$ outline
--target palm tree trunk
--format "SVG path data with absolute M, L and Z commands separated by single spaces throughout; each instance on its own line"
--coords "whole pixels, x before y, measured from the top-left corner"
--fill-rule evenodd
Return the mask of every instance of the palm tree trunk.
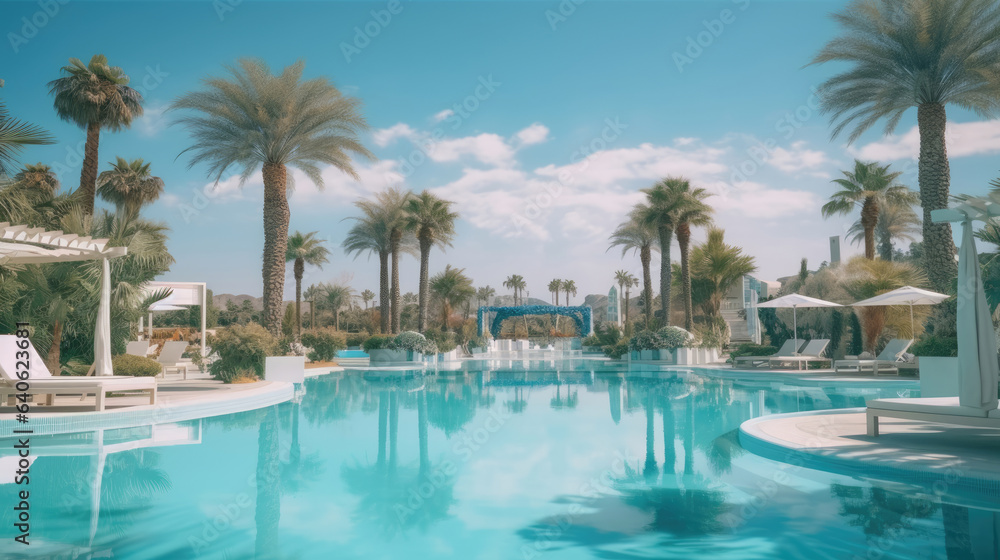
M 643 287 L 645 318 L 645 328 L 649 330 L 652 313 L 652 307 L 651 260 L 651 247 L 642 247 L 640 250 L 640 256 L 643 272 Z
M 390 238 L 391 270 L 391 286 L 390 290 L 391 304 L 391 320 L 390 327 L 392 335 L 400 333 L 401 309 L 401 295 L 399 292 L 399 269 L 398 271 L 400 243 L 402 234 L 398 229 L 394 229 Z
M 390 297 L 389 280 L 389 253 L 386 251 L 379 251 L 380 269 L 380 280 L 379 297 L 380 319 L 380 329 L 382 334 L 388 334 L 390 329 Z
M 287 197 L 286 182 L 286 169 L 284 165 L 266 162 L 263 167 L 264 193 L 264 234 L 265 238 L 262 273 L 263 281 L 263 317 L 266 328 L 276 337 L 280 337 L 284 309 L 282 309 L 288 232 L 290 214 Z
M 339 331 L 339 308 L 335 308 L 334 311 L 334 317 L 335 329 Z
M 48 352 L 45 364 L 47 368 L 52 375 L 61 375 L 61 357 L 60 350 L 61 344 L 62 322 L 58 320 L 54 320 L 52 328 L 52 342 Z
M 446 300 L 442 304 L 442 330 L 447 332 L 448 328 L 448 318 L 449 314 L 448 309 L 448 304 Z
M 626 290 L 625 295 L 624 326 L 627 326 L 629 322 L 629 309 L 630 301 L 629 292 L 630 291 Z
M 950 223 L 934 223 L 930 215 L 933 210 L 947 208 L 949 200 L 950 180 L 949 162 L 947 157 L 945 133 L 946 129 L 946 113 L 944 104 L 934 103 L 924 103 L 918 106 L 918 125 L 920 136 L 920 147 L 918 177 L 921 203 L 923 212 L 924 267 L 933 289 L 946 292 L 950 290 L 951 280 L 957 276 L 957 265 L 954 259 L 954 247 Z
M 295 291 L 296 289 L 295 320 L 296 324 L 295 337 L 296 342 L 300 342 L 302 326 L 301 311 L 301 300 L 302 296 L 301 289 L 301 285 L 304 274 L 304 260 L 298 257 L 294 262 L 294 276 L 296 284 Z
M 88 124 L 87 129 L 84 158 L 81 173 L 80 183 L 77 194 L 80 198 L 81 207 L 85 215 L 92 215 L 94 210 L 99 163 L 98 154 L 101 124 L 95 122 Z
M 663 315 L 663 326 L 670 326 L 671 299 L 671 289 L 672 273 L 670 255 L 670 247 L 672 240 L 672 229 L 665 227 L 659 227 L 659 237 L 661 248 L 660 282 L 661 304 L 661 311 Z
M 865 252 L 865 258 L 871 260 L 875 260 L 875 229 L 877 224 L 879 209 L 877 201 L 872 197 L 867 197 L 862 205 L 861 220 L 861 224 L 864 232 Z
M 693 331 L 693 307 L 691 293 L 691 281 L 689 265 L 689 252 L 691 232 L 690 224 L 686 223 L 681 223 L 677 229 L 677 237 L 680 250 L 682 295 L 685 316 L 684 323 L 684 330 Z
M 422 333 L 426 330 L 429 300 L 428 278 L 429 268 L 429 254 L 432 245 L 431 240 L 428 236 L 423 236 L 419 239 L 420 251 L 420 263 L 419 296 L 418 331 Z

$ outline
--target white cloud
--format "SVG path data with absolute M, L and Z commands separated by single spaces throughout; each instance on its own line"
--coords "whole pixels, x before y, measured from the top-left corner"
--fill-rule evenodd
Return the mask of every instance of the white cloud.
M 454 114 L 454 111 L 450 109 L 446 109 L 439 112 L 432 116 L 433 122 L 439 122 L 443 121 Z
M 457 161 L 464 156 L 470 156 L 484 164 L 500 167 L 512 165 L 515 151 L 500 135 L 489 133 L 484 133 L 479 135 L 450 139 L 446 139 L 433 143 L 428 152 L 430 159 L 437 162 L 448 162 Z
M 392 143 L 398 139 L 403 138 L 413 140 L 417 139 L 419 135 L 416 130 L 404 123 L 398 123 L 389 128 L 376 130 L 373 134 L 373 140 L 378 147 L 385 147 Z
M 718 194 L 709 201 L 719 214 L 732 214 L 733 219 L 773 219 L 782 217 L 809 216 L 819 216 L 820 197 L 817 193 L 801 190 L 775 188 L 759 183 L 745 181 L 733 186 L 725 183 L 706 186 L 713 192 Z
M 832 162 L 824 151 L 806 149 L 806 141 L 799 141 L 790 145 L 787 149 L 779 146 L 772 150 L 767 159 L 767 163 L 776 168 L 787 173 L 793 174 L 808 171 L 815 175 L 828 176 L 828 174 L 815 170 Z
M 539 123 L 533 123 L 533 124 L 517 133 L 516 136 L 519 141 L 521 146 L 525 146 L 540 143 L 545 141 L 548 139 L 549 129 L 545 126 Z
M 994 153 L 1000 152 L 1000 120 L 992 120 L 962 123 L 947 122 L 946 139 L 948 156 L 952 158 Z M 867 144 L 859 148 L 848 148 L 849 153 L 860 159 L 878 161 L 908 159 L 916 159 L 919 154 L 919 143 L 920 137 L 918 128 L 915 126 L 901 135 L 891 135 L 881 140 Z
M 169 124 L 168 120 L 165 115 L 165 113 L 169 106 L 164 103 L 151 103 L 144 109 L 143 114 L 138 120 L 136 124 L 139 131 L 142 135 L 150 137 L 155 136 L 167 128 Z

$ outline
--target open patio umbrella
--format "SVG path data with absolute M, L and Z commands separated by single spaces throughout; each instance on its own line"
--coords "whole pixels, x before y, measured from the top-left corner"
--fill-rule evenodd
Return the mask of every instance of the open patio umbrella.
M 758 308 L 793 308 L 793 331 L 795 339 L 796 351 L 798 346 L 797 329 L 797 307 L 804 307 L 808 308 L 817 307 L 841 307 L 843 305 L 798 294 L 790 294 L 757 305 Z
M 943 294 L 909 286 L 905 286 L 853 304 L 851 306 L 887 306 L 908 305 L 910 310 L 911 338 L 914 332 L 913 305 L 933 305 L 941 302 L 951 296 Z

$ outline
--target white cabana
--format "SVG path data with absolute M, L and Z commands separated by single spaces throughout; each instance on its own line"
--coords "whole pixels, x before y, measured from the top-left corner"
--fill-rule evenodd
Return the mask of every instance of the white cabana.
M 793 308 L 793 332 L 795 340 L 796 350 L 798 346 L 797 331 L 797 307 L 809 308 L 814 307 L 843 307 L 839 304 L 793 293 L 762 303 L 757 303 L 757 308 Z
M 94 337 L 94 375 L 113 375 L 111 359 L 110 292 L 110 272 L 109 259 L 126 255 L 125 247 L 108 247 L 108 239 L 98 239 L 55 231 L 47 231 L 42 228 L 33 228 L 23 225 L 12 225 L 4 221 L 0 225 L 0 265 L 21 264 L 36 264 L 93 260 L 103 260 L 101 292 Z
M 207 285 L 203 282 L 189 282 L 151 281 L 144 286 L 144 296 L 166 289 L 171 291 L 169 296 L 157 302 L 151 306 L 146 327 L 148 339 L 152 340 L 152 327 L 153 311 L 159 311 L 178 310 L 190 306 L 196 305 L 200 306 L 201 348 L 202 357 L 206 354 Z M 143 326 L 140 318 L 140 333 Z

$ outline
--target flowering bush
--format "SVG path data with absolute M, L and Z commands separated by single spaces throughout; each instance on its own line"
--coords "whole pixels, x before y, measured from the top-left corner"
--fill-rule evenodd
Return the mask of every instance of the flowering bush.
M 657 333 L 650 331 L 641 331 L 631 338 L 628 345 L 629 349 L 633 351 L 652 350 L 661 349 L 661 340 Z
M 394 338 L 388 347 L 391 349 L 404 350 L 422 353 L 426 355 L 435 354 L 439 351 L 435 342 L 427 340 L 422 334 L 410 331 L 401 333 Z
M 678 327 L 670 326 L 661 328 L 656 334 L 659 339 L 658 349 L 673 349 L 685 346 L 693 338 L 689 332 Z

